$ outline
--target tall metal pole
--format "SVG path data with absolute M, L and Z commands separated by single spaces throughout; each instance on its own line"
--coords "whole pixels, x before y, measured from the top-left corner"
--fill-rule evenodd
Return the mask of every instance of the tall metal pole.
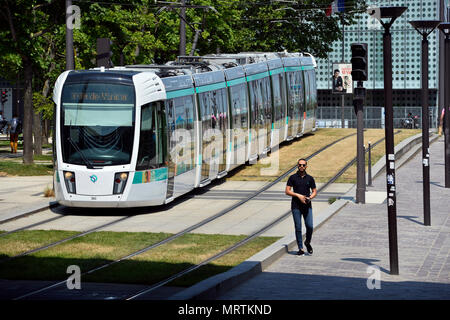
M 445 56 L 444 69 L 445 67 L 444 80 L 444 86 L 445 90 L 444 97 L 444 102 L 443 106 L 444 110 L 444 117 L 443 121 L 444 131 L 444 154 L 445 166 L 444 168 L 445 188 L 450 188 L 450 25 L 449 21 L 444 23 L 441 23 L 438 27 L 445 36 L 445 41 L 444 39 L 445 47 L 444 52 Z
M 365 182 L 365 164 L 364 139 L 364 135 L 363 131 L 364 127 L 363 118 L 363 99 L 356 100 L 357 112 L 357 180 L 356 199 L 356 203 L 365 204 L 365 193 L 366 189 Z M 364 82 L 360 81 L 358 84 L 358 87 L 362 87 Z
M 429 66 L 428 65 L 428 45 L 427 34 L 423 34 L 422 45 L 422 119 L 422 154 L 423 188 L 423 197 L 424 219 L 424 226 L 431 226 L 430 215 L 430 188 L 429 151 L 429 96 L 428 73 Z
M 342 46 L 342 54 L 341 63 L 344 63 L 345 61 L 345 29 L 343 13 L 341 15 L 342 33 L 343 37 Z M 344 110 L 345 106 L 345 93 L 342 93 L 341 98 L 341 128 L 344 128 L 345 126 L 345 114 Z
M 392 42 L 390 30 L 390 25 L 385 25 L 385 31 L 383 37 L 383 51 L 384 73 L 385 101 L 385 118 L 386 162 L 386 171 L 388 204 L 388 216 L 390 267 L 390 274 L 395 275 L 399 275 L 398 256 L 397 229 L 396 212 L 395 163 L 393 124 L 393 108 L 392 99 L 393 95 L 392 90 Z
M 186 13 L 185 0 L 181 0 L 181 4 L 180 21 L 180 36 L 179 51 L 179 55 L 182 56 L 186 55 L 186 22 L 185 24 L 186 17 Z
M 372 173 L 371 168 L 372 164 L 371 157 L 371 144 L 372 143 L 368 142 L 368 181 L 367 185 L 370 186 L 372 186 Z
M 450 35 L 447 33 L 445 41 L 445 86 L 444 109 L 445 110 L 444 117 L 444 132 L 445 166 L 445 188 L 450 188 Z
M 74 57 L 73 36 L 73 32 L 72 28 L 69 28 L 68 22 L 70 15 L 71 17 L 72 12 L 69 12 L 69 8 L 73 5 L 71 0 L 67 0 L 65 1 L 66 5 L 66 70 L 71 70 L 75 69 L 74 61 Z

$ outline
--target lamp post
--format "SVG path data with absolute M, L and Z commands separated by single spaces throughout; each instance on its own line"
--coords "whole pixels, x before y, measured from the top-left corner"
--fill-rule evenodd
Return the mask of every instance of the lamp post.
M 385 120 L 386 160 L 387 197 L 388 219 L 389 244 L 390 266 L 390 274 L 395 275 L 399 275 L 398 258 L 397 229 L 396 212 L 395 162 L 394 147 L 393 120 L 393 108 L 392 99 L 393 95 L 392 88 L 392 43 L 390 29 L 397 18 L 401 16 L 408 7 L 380 7 L 379 15 L 376 17 L 380 22 L 384 28 L 383 41 L 383 55 L 384 77 Z
M 444 110 L 445 110 L 443 123 L 444 129 L 444 145 L 445 151 L 444 155 L 445 161 L 445 188 L 450 188 L 450 87 L 450 23 L 446 23 L 441 23 L 438 27 L 445 36 L 445 46 L 444 53 L 445 59 L 444 86 L 445 90 L 444 97 Z
M 72 0 L 67 0 L 65 1 L 66 7 L 66 70 L 71 70 L 75 69 L 74 62 L 74 57 L 73 38 L 73 31 L 71 27 L 69 27 L 68 22 L 71 15 Z
M 422 154 L 423 188 L 423 200 L 424 222 L 425 226 L 431 226 L 430 211 L 430 173 L 429 162 L 430 158 L 429 151 L 429 97 L 428 72 L 429 74 L 428 57 L 429 47 L 427 38 L 436 28 L 439 25 L 440 21 L 430 20 L 423 20 L 419 21 L 412 21 L 408 22 L 422 35 L 422 59 L 421 63 L 422 67 L 422 125 Z

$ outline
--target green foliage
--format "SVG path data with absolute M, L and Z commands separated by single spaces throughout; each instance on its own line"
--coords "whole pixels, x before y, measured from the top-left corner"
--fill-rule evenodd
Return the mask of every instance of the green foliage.
M 214 9 L 190 8 L 186 9 L 188 23 L 186 27 L 187 43 L 186 53 L 190 54 L 196 29 L 201 31 L 195 51 L 196 55 L 220 52 L 236 53 L 246 51 L 297 51 L 308 52 L 318 57 L 325 57 L 331 49 L 332 42 L 342 37 L 340 24 L 341 16 L 336 14 L 326 18 L 325 10 L 332 0 L 265 1 L 261 0 L 192 0 L 186 2 L 191 5 L 209 6 Z M 96 39 L 102 37 L 111 38 L 113 55 L 112 60 L 114 65 L 162 63 L 175 59 L 178 54 L 180 17 L 178 8 L 171 8 L 166 1 L 164 9 L 151 0 L 129 0 L 111 1 L 106 0 L 97 2 L 79 1 L 73 3 L 81 8 L 81 28 L 73 30 L 74 39 L 75 69 L 87 69 L 96 66 Z M 0 5 L 0 58 L 1 76 L 14 83 L 23 69 L 23 59 L 30 59 L 33 64 L 33 85 L 35 109 L 41 111 L 47 118 L 51 117 L 52 111 L 48 97 L 58 76 L 65 70 L 65 1 L 47 0 L 3 0 Z M 344 24 L 348 25 L 354 22 L 354 18 L 365 6 L 365 0 L 347 1 L 346 14 L 342 17 Z M 47 82 L 50 86 L 49 91 L 42 95 Z M 10 17 L 15 31 L 11 30 Z
M 36 113 L 42 113 L 43 120 L 44 119 L 52 119 L 53 113 L 53 109 L 54 105 L 52 99 L 49 97 L 44 97 L 42 93 L 38 92 L 34 92 L 33 95 L 33 104 Z

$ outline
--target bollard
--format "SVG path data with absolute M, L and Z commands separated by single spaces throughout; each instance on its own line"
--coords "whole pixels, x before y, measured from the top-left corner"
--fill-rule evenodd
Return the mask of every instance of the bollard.
M 372 179 L 371 166 L 372 165 L 371 158 L 371 144 L 372 143 L 368 142 L 368 186 L 372 187 Z

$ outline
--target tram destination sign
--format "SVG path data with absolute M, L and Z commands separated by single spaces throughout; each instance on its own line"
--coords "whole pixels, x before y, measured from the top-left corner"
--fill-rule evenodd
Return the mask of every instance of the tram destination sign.
M 67 85 L 63 93 L 63 101 L 66 103 L 97 103 L 120 104 L 126 103 L 129 104 L 134 104 L 134 92 L 133 87 L 130 86 L 106 84 L 90 83 L 88 84 L 73 84 Z

